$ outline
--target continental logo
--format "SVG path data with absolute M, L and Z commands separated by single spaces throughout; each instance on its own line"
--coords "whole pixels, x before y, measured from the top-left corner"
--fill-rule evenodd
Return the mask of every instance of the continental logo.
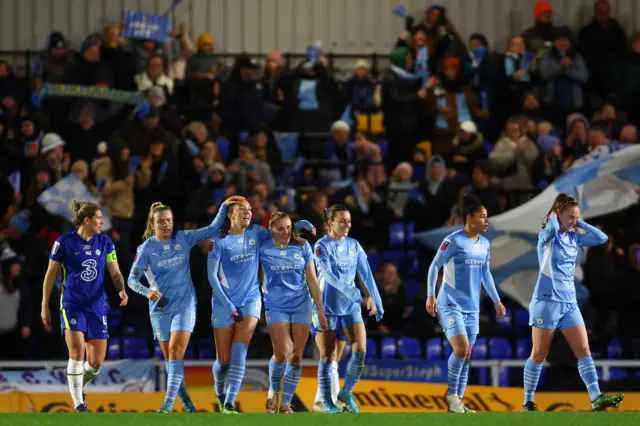
M 443 393 L 439 395 L 433 394 L 390 392 L 381 386 L 376 389 L 372 389 L 366 392 L 353 392 L 356 401 L 361 408 L 383 408 L 402 409 L 426 411 L 446 411 L 447 407 Z M 514 411 L 521 409 L 500 398 L 497 393 L 491 393 L 484 396 L 478 393 L 467 393 L 464 398 L 464 402 L 466 406 L 476 411 L 483 411 L 487 412 L 496 411 Z
M 108 402 L 108 403 L 101 405 L 94 409 L 89 409 L 88 412 L 103 413 L 146 412 L 145 413 L 157 412 L 159 407 L 153 408 L 149 407 L 141 410 L 119 408 L 117 403 L 113 402 Z M 72 412 L 76 411 L 69 403 L 61 401 L 54 401 L 45 405 L 37 411 L 43 413 L 49 413 Z M 210 409 L 198 409 L 199 412 L 220 412 L 220 406 L 216 403 L 212 403 Z M 240 402 L 236 402 L 235 407 L 236 410 L 242 412 L 241 406 Z M 182 411 L 174 409 L 173 412 L 182 412 Z

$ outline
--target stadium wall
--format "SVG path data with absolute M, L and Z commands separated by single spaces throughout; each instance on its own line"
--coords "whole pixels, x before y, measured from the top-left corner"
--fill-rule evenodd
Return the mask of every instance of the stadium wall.
M 193 37 L 208 30 L 215 40 L 215 51 L 236 53 L 244 50 L 253 53 L 264 53 L 274 49 L 286 52 L 298 53 L 306 51 L 306 46 L 318 39 L 323 41 L 326 50 L 335 53 L 369 54 L 374 53 L 388 53 L 403 28 L 403 21 L 391 13 L 394 7 L 402 2 L 414 16 L 424 16 L 425 7 L 432 3 L 439 3 L 448 8 L 448 14 L 462 36 L 466 37 L 473 32 L 483 32 L 496 50 L 503 50 L 510 35 L 519 33 L 533 24 L 533 6 L 536 0 L 440 0 L 436 2 L 425 0 L 183 0 L 173 13 L 175 20 L 186 22 Z M 123 8 L 161 14 L 171 6 L 173 0 L 0 0 L 0 50 L 12 50 L 41 49 L 50 31 L 60 31 L 71 40 L 72 47 L 78 48 L 82 40 L 91 32 L 99 31 L 107 20 L 119 22 Z M 594 0 L 552 0 L 554 11 L 554 23 L 568 25 L 575 30 L 591 19 Z M 640 0 L 610 0 L 613 14 L 629 32 L 640 28 Z

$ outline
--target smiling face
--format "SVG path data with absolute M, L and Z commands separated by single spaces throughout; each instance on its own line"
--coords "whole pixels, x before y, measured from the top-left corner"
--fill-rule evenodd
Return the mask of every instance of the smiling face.
M 173 232 L 173 216 L 171 211 L 167 209 L 154 213 L 154 234 L 160 239 L 165 240 L 170 238 Z
M 351 217 L 350 212 L 345 210 L 336 213 L 333 219 L 329 220 L 328 224 L 331 235 L 336 238 L 343 238 L 347 236 L 351 228 Z
M 228 218 L 230 219 L 232 228 L 237 228 L 246 229 L 250 225 L 252 217 L 252 209 L 248 201 L 244 201 L 239 203 L 231 205 L 227 214 Z
M 291 239 L 292 233 L 292 225 L 291 220 L 288 215 L 284 215 L 270 224 L 270 229 L 277 243 L 281 245 L 288 245 Z

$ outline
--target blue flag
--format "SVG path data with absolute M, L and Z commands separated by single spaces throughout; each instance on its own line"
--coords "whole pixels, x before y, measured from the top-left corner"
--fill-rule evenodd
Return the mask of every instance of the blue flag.
M 67 221 L 71 222 L 73 218 L 73 213 L 71 209 L 71 203 L 73 199 L 78 200 L 89 201 L 100 205 L 100 200 L 92 193 L 89 190 L 78 176 L 71 172 L 70 174 L 51 187 L 45 190 L 37 199 L 38 203 L 42 205 L 48 213 L 65 218 Z M 107 210 L 103 208 L 102 210 L 104 222 L 102 229 L 104 231 L 111 229 L 111 224 L 110 217 Z
M 407 7 L 402 4 L 398 5 L 394 8 L 393 13 L 397 16 L 402 18 L 405 19 L 409 16 L 409 14 L 406 8 Z
M 170 39 L 169 34 L 172 28 L 171 20 L 165 16 L 150 14 L 138 11 L 125 10 L 123 18 L 123 36 L 129 38 L 143 40 L 152 40 L 159 43 L 168 43 Z

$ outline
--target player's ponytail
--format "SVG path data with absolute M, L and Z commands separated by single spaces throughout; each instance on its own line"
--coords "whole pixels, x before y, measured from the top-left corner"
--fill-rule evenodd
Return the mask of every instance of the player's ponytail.
M 324 220 L 325 230 L 329 231 L 328 230 L 329 226 L 329 221 L 331 220 L 335 220 L 336 215 L 340 212 L 345 211 L 350 211 L 344 206 L 339 204 L 335 204 L 324 210 Z
M 170 207 L 167 206 L 160 202 L 154 202 L 151 206 L 148 215 L 145 231 L 143 235 L 143 240 L 146 240 L 154 235 L 154 217 L 155 213 L 163 211 L 171 211 Z
M 458 214 L 466 225 L 466 220 L 467 216 L 473 216 L 482 206 L 481 202 L 479 201 L 477 197 L 471 194 L 467 194 L 463 196 L 462 201 L 459 205 L 458 210 Z
M 72 200 L 70 207 L 73 213 L 73 217 L 72 221 L 73 225 L 77 228 L 81 226 L 85 218 L 92 218 L 101 207 L 97 204 L 92 202 L 86 201 Z
M 558 214 L 562 212 L 566 207 L 573 206 L 579 206 L 578 202 L 573 197 L 566 193 L 561 193 L 556 196 L 552 205 L 544 219 L 542 226 L 543 230 L 545 228 L 551 215 L 554 213 Z
M 289 218 L 291 221 L 291 218 L 289 214 L 285 212 L 277 211 L 272 214 L 270 218 L 268 227 L 270 228 L 279 220 L 285 218 Z M 303 246 L 307 241 L 303 238 L 302 238 L 301 234 L 297 232 L 293 232 L 291 236 L 291 244 L 298 246 Z

